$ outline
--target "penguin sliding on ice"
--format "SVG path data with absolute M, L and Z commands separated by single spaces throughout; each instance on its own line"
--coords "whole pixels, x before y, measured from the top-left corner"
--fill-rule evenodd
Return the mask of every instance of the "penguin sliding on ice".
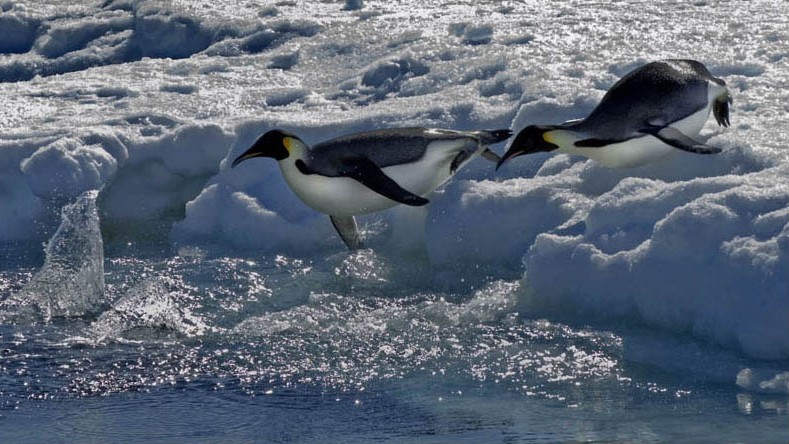
M 521 130 L 497 165 L 497 169 L 508 160 L 521 155 L 539 152 L 557 151 L 591 158 L 608 167 L 629 167 L 640 166 L 663 157 L 677 149 L 699 154 L 713 154 L 721 152 L 720 148 L 709 146 L 695 139 L 712 111 L 719 126 L 729 127 L 729 108 L 732 98 L 723 80 L 712 76 L 702 63 L 692 60 L 664 60 L 649 63 L 626 74 L 607 92 L 592 113 L 584 119 L 569 121 L 559 125 L 531 125 Z
M 249 149 L 234 160 L 232 167 L 248 159 L 259 157 L 270 157 L 277 161 L 287 184 L 304 203 L 316 210 L 329 216 L 336 230 L 349 249 L 355 250 L 363 247 L 354 216 L 391 208 L 399 203 L 412 206 L 423 206 L 429 202 L 425 197 L 478 155 L 497 163 L 500 157 L 488 149 L 488 145 L 500 142 L 511 136 L 511 130 L 475 131 L 457 131 L 441 129 L 402 128 L 363 132 L 341 137 L 320 143 L 311 148 L 295 135 L 281 130 L 271 130 L 262 135 Z

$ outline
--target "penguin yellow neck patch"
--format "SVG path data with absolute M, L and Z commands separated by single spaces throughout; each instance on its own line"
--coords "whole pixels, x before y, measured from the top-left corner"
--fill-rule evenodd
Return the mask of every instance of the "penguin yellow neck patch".
M 295 141 L 290 137 L 284 137 L 282 141 L 284 147 L 290 152 L 292 151 L 294 146 L 295 146 Z
M 555 130 L 550 130 L 543 133 L 542 137 L 544 141 L 559 147 L 571 145 L 574 141 L 578 139 L 578 135 L 571 131 L 559 129 L 553 129 Z

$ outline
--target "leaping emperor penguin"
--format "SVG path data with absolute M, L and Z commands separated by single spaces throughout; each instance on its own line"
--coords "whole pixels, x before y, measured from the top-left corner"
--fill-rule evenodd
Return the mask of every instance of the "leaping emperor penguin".
M 329 216 L 336 230 L 349 249 L 355 250 L 363 247 L 354 216 L 386 209 L 401 203 L 412 206 L 421 206 L 429 203 L 425 196 L 432 192 L 476 156 L 480 155 L 496 163 L 500 157 L 488 149 L 488 145 L 503 141 L 512 135 L 510 130 L 457 131 L 442 129 L 402 128 L 363 132 L 344 136 L 317 144 L 311 148 L 294 134 L 277 129 L 266 132 L 246 151 L 234 160 L 232 167 L 248 159 L 259 157 L 270 157 L 277 161 L 287 184 L 304 203 L 316 210 Z
M 530 125 L 520 131 L 496 168 L 515 157 L 536 152 L 556 151 L 584 156 L 595 160 L 608 167 L 635 167 L 656 160 L 678 149 L 699 154 L 713 154 L 721 152 L 720 148 L 709 146 L 695 139 L 712 111 L 719 126 L 729 127 L 729 107 L 732 99 L 724 81 L 713 76 L 702 63 L 692 60 L 663 60 L 646 64 L 626 74 L 605 94 L 601 101 L 588 117 L 555 125 Z

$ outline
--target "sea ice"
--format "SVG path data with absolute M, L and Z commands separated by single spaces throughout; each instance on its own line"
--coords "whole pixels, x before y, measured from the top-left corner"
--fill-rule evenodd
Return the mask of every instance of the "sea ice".
M 696 335 L 756 357 L 789 358 L 789 293 L 789 198 L 785 87 L 789 79 L 785 19 L 763 3 L 737 1 L 660 7 L 634 3 L 604 10 L 595 4 L 579 4 L 570 10 L 564 3 L 488 5 L 467 1 L 444 3 L 366 1 L 362 11 L 349 12 L 343 2 L 286 1 L 269 8 L 254 2 L 127 0 L 74 4 L 57 0 L 3 2 L 0 14 L 0 208 L 0 252 L 7 257 L 19 241 L 42 242 L 58 230 L 58 211 L 88 189 L 100 189 L 97 204 L 106 243 L 155 241 L 164 246 L 207 246 L 221 254 L 257 253 L 322 254 L 342 249 L 327 219 L 306 207 L 291 194 L 272 161 L 229 172 L 228 163 L 266 130 L 279 127 L 298 133 L 308 144 L 356 131 L 399 126 L 425 126 L 463 129 L 521 128 L 527 124 L 556 123 L 585 116 L 620 76 L 644 62 L 664 58 L 693 57 L 727 81 L 734 97 L 730 128 L 721 131 L 711 122 L 701 131 L 708 144 L 724 148 L 721 155 L 701 157 L 679 152 L 658 163 L 628 170 L 609 170 L 591 161 L 566 156 L 534 155 L 508 164 L 497 172 L 486 162 L 474 162 L 434 195 L 420 217 L 402 217 L 396 209 L 360 219 L 374 245 L 422 243 L 433 266 L 447 268 L 524 271 L 517 308 L 526 316 L 555 316 L 584 321 L 589 318 L 612 317 Z M 622 21 L 639 24 L 638 33 L 622 32 Z

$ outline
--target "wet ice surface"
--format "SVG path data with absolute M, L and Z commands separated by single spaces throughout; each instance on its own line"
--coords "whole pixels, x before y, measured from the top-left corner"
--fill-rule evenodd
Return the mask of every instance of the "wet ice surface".
M 626 441 L 785 442 L 789 363 L 789 187 L 787 183 L 787 18 L 783 2 L 601 3 L 577 1 L 537 2 L 245 2 L 159 0 L 86 2 L 0 1 L 0 343 L 0 441 L 164 441 L 339 441 L 507 442 Z M 263 132 L 277 126 L 296 132 L 309 144 L 358 130 L 420 125 L 458 129 L 519 128 L 532 123 L 556 123 L 586 115 L 617 79 L 645 61 L 678 57 L 697 58 L 728 83 L 734 97 L 731 128 L 722 129 L 709 122 L 700 136 L 725 152 L 709 158 L 682 153 L 637 170 L 610 170 L 585 159 L 545 155 L 517 159 L 494 174 L 489 163 L 473 162 L 434 196 L 423 214 L 401 208 L 361 218 L 360 225 L 374 249 L 347 254 L 325 217 L 302 205 L 287 188 L 273 162 L 257 161 L 229 171 L 228 163 Z
M 132 442 L 228 439 L 248 442 L 348 440 L 355 443 L 376 440 L 432 442 L 554 442 L 635 440 L 641 442 L 745 441 L 780 442 L 786 437 L 786 392 L 758 386 L 771 376 L 781 379 L 779 362 L 754 360 L 688 336 L 666 334 L 629 324 L 589 325 L 548 321 L 516 312 L 521 283 L 472 274 L 455 275 L 456 283 L 420 261 L 399 262 L 367 250 L 309 259 L 282 256 L 253 258 L 155 257 L 117 257 L 106 260 L 108 309 L 98 316 L 56 320 L 50 324 L 1 326 L 3 391 L 0 395 L 0 436 L 5 441 L 30 443 L 46 436 L 49 442 L 120 438 Z M 32 278 L 28 271 L 0 274 L 3 298 Z

